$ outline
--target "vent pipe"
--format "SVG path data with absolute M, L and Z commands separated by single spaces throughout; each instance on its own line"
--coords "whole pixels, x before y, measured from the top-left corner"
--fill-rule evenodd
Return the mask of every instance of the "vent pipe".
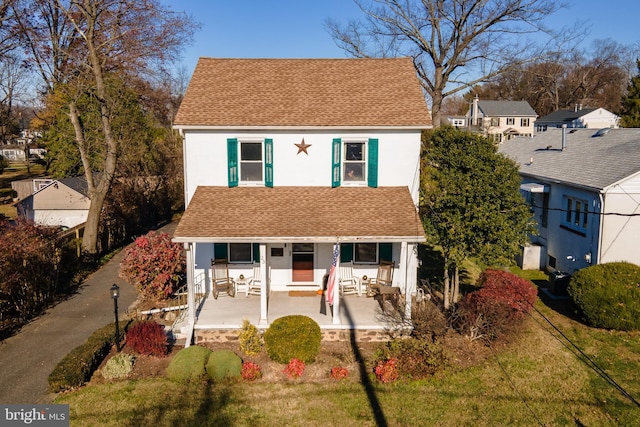
M 566 130 L 567 126 L 566 124 L 562 124 L 562 141 L 561 150 L 564 151 L 566 147 Z

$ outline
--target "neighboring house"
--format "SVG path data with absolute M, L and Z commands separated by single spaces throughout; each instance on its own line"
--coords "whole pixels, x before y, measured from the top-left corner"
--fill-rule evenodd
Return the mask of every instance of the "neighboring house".
M 431 117 L 410 58 L 382 59 L 226 59 L 200 58 L 175 119 L 175 126 L 184 137 L 185 210 L 172 239 L 185 244 L 188 256 L 188 288 L 203 286 L 209 295 L 211 259 L 228 258 L 233 277 L 251 275 L 252 261 L 260 266 L 262 289 L 266 291 L 321 290 L 331 266 L 334 243 L 341 243 L 340 263 L 353 262 L 357 275 L 375 277 L 379 260 L 395 261 L 393 282 L 406 296 L 415 292 L 418 266 L 417 245 L 426 239 L 418 213 L 421 130 L 431 127 Z M 268 325 L 267 292 L 261 292 L 260 326 Z M 190 296 L 188 317 L 192 328 L 195 321 L 194 300 Z M 338 318 L 339 297 L 334 308 L 333 322 Z
M 640 265 L 640 252 L 637 247 L 640 236 L 640 129 L 615 129 L 598 131 L 587 129 L 550 129 L 531 138 L 516 138 L 501 145 L 499 151 L 518 162 L 522 179 L 521 190 L 532 206 L 538 225 L 539 236 L 533 237 L 533 242 L 540 255 L 540 267 L 570 273 L 590 265 L 616 261 L 628 261 Z
M 465 116 L 446 116 L 446 120 L 448 124 L 454 127 L 459 128 L 467 128 L 467 117 Z
M 516 136 L 533 136 L 534 132 L 534 125 L 537 115 L 527 101 L 482 101 L 475 97 L 469 110 L 466 116 L 468 119 L 471 130 L 492 137 L 497 142 L 502 142 Z
M 590 128 L 594 129 L 607 128 L 618 128 L 619 116 L 603 108 L 587 108 L 583 109 L 581 105 L 577 105 L 573 110 L 559 110 L 536 120 L 535 127 L 537 132 L 541 132 L 551 128 L 561 128 L 564 124 L 568 128 Z
M 21 200 L 17 204 L 17 210 L 19 215 L 40 225 L 49 226 L 57 226 L 65 228 L 71 228 L 86 222 L 90 204 L 86 179 L 82 177 L 76 177 L 59 180 L 52 180 L 47 184 L 35 179 L 32 185 L 43 184 L 37 191 Z
M 12 181 L 11 184 L 13 190 L 16 194 L 17 201 L 22 200 L 38 191 L 53 182 L 53 179 L 49 178 L 34 178 L 30 179 L 27 179 Z

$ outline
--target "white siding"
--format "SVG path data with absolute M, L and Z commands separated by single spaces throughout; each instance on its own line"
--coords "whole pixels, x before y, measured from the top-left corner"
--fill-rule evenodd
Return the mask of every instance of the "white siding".
M 251 140 L 269 138 L 273 139 L 273 152 L 274 186 L 331 186 L 332 142 L 334 138 L 367 140 L 369 138 L 378 138 L 378 186 L 408 186 L 417 204 L 418 196 L 420 132 L 384 132 L 366 133 L 349 131 L 313 132 L 223 132 L 211 133 L 186 131 L 185 136 L 185 186 L 187 205 L 198 185 L 209 186 L 228 186 L 227 157 L 227 138 L 236 138 L 241 142 L 243 138 Z M 298 152 L 297 144 L 302 143 L 303 137 L 306 144 L 311 146 L 307 149 L 308 154 Z

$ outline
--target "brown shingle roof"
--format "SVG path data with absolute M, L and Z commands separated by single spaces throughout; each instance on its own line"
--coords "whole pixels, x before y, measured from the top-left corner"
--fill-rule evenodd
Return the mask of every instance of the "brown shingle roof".
M 343 240 L 396 241 L 424 241 L 425 234 L 408 189 L 404 187 L 382 187 L 378 188 L 346 187 L 331 188 L 325 187 L 234 187 L 207 187 L 199 186 L 174 233 L 174 240 L 182 242 L 203 241 L 252 241 L 259 240 L 272 241 L 312 239 L 316 241 L 335 241 L 337 236 Z
M 352 126 L 378 127 L 382 126 L 431 127 L 431 119 L 411 58 L 373 59 L 234 59 L 200 58 L 175 119 L 176 126 Z

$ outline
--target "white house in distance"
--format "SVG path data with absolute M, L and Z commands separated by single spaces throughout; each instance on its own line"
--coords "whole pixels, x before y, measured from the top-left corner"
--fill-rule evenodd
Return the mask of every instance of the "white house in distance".
M 203 287 L 210 296 L 211 259 L 228 258 L 231 277 L 252 276 L 252 265 L 259 265 L 261 283 L 259 325 L 266 326 L 270 321 L 268 298 L 275 292 L 321 290 L 331 267 L 334 243 L 341 243 L 340 263 L 353 262 L 356 275 L 375 277 L 379 261 L 386 260 L 395 262 L 393 282 L 406 296 L 415 291 L 418 265 L 417 244 L 426 238 L 417 212 L 419 185 L 421 130 L 431 127 L 431 117 L 410 58 L 380 59 L 230 59 L 200 58 L 175 119 L 175 126 L 183 136 L 185 199 L 186 210 L 175 231 L 173 240 L 184 244 L 187 250 L 190 328 L 221 327 L 214 324 L 204 325 L 194 306 L 193 288 Z M 339 328 L 339 299 L 334 303 L 333 324 Z M 204 304 L 215 304 L 221 301 L 209 298 Z
M 608 128 L 619 128 L 619 116 L 603 108 L 587 108 L 583 109 L 582 106 L 577 104 L 573 110 L 558 110 L 536 120 L 535 127 L 537 132 L 545 131 L 550 128 L 562 128 L 563 124 L 568 128 L 589 128 L 593 129 Z
M 516 136 L 533 136 L 534 132 L 534 123 L 537 117 L 536 113 L 527 101 L 507 101 L 497 100 L 481 101 L 476 95 L 467 114 L 469 129 L 491 137 L 498 143 L 502 142 Z
M 19 215 L 40 225 L 49 226 L 57 226 L 65 228 L 71 228 L 86 222 L 87 217 L 90 206 L 87 183 L 85 177 L 75 177 L 59 180 L 46 180 L 34 180 L 34 187 L 38 181 L 44 184 L 37 191 L 17 202 L 17 211 Z
M 540 248 L 540 266 L 547 269 L 572 273 L 579 269 L 596 264 L 618 261 L 627 261 L 640 265 L 640 252 L 637 245 L 640 240 L 640 129 L 608 129 L 604 130 L 586 129 L 550 129 L 531 138 L 516 138 L 501 145 L 499 151 L 518 162 L 523 183 L 521 189 L 531 203 L 538 223 L 539 236 L 534 237 L 533 243 Z

